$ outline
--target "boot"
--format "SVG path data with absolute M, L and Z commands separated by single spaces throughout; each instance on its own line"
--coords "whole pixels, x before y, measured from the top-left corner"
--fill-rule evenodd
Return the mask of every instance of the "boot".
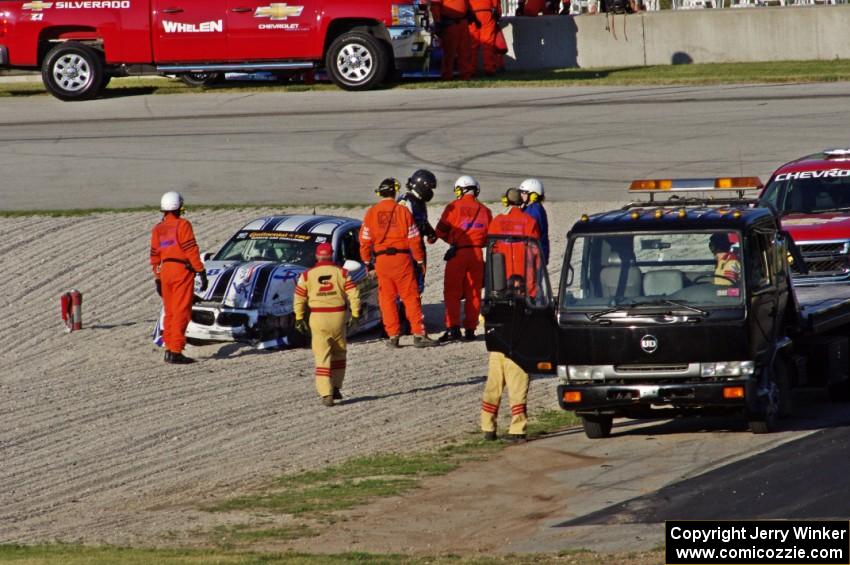
M 445 343 L 455 341 L 459 341 L 461 338 L 460 327 L 449 327 L 443 335 L 437 340 L 441 343 Z
M 190 364 L 195 362 L 195 360 L 187 357 L 180 353 L 166 352 L 166 362 L 172 364 Z
M 525 443 L 527 440 L 526 434 L 507 434 L 504 439 L 509 442 L 517 444 L 520 443 Z
M 488 431 L 483 433 L 483 439 L 486 441 L 495 441 L 497 438 L 496 431 Z
M 427 333 L 422 335 L 415 335 L 413 345 L 418 348 L 433 347 L 439 345 L 438 341 L 433 340 L 427 336 Z
M 386 343 L 387 347 L 392 348 L 390 349 L 400 348 L 399 341 L 399 336 L 392 336 L 390 337 L 389 337 Z
M 464 334 L 464 339 L 468 341 L 472 341 L 476 340 L 475 329 L 465 329 Z
M 323 405 L 327 407 L 333 407 L 334 405 L 334 400 L 332 396 L 328 395 L 329 396 L 323 396 L 321 400 Z
M 333 386 L 333 390 L 332 397 L 335 400 L 342 400 L 343 397 L 339 388 Z

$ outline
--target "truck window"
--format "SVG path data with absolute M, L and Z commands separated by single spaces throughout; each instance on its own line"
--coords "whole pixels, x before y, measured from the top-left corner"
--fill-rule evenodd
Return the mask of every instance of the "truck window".
M 769 264 L 769 259 L 772 254 L 770 250 L 770 242 L 766 234 L 756 233 L 751 236 L 751 247 L 752 247 L 749 283 L 753 289 L 757 289 L 762 288 L 771 284 L 771 280 Z
M 796 212 L 809 214 L 814 213 L 833 211 L 850 210 L 850 177 L 846 176 L 838 177 L 802 178 L 785 178 L 781 180 L 771 182 L 767 187 L 761 199 L 762 203 L 768 203 L 774 206 L 779 212 Z M 787 175 L 780 175 L 776 178 L 784 177 Z
M 742 267 L 739 254 L 740 236 L 737 232 L 668 232 L 657 233 L 615 234 L 595 234 L 570 236 L 560 307 L 564 309 L 604 309 L 611 306 L 665 299 L 678 300 L 700 307 L 721 306 L 736 306 L 740 304 L 742 291 Z
M 524 238 L 506 238 L 502 239 L 497 237 L 488 240 L 485 286 L 486 295 L 492 300 L 522 300 L 531 308 L 540 309 L 548 307 L 552 300 L 552 293 L 542 251 L 538 241 Z

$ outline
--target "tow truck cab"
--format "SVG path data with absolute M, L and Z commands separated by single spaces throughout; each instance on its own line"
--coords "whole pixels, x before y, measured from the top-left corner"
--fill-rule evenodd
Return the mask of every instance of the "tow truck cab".
M 790 410 L 788 390 L 790 386 L 791 341 L 786 334 L 786 316 L 796 316 L 788 266 L 789 241 L 771 210 L 753 207 L 754 200 L 743 200 L 743 191 L 762 188 L 757 177 L 682 181 L 636 181 L 631 189 L 644 192 L 712 191 L 721 198 L 672 198 L 668 201 L 635 203 L 614 211 L 580 218 L 569 233 L 557 297 L 550 292 L 545 268 L 535 274 L 537 295 L 507 293 L 497 239 L 489 242 L 484 308 L 488 350 L 503 352 L 530 373 L 557 373 L 559 406 L 581 415 L 587 437 L 608 437 L 614 417 L 658 417 L 666 413 L 683 414 L 722 410 L 744 414 L 754 433 L 771 431 L 779 414 Z M 536 261 L 530 256 L 526 261 L 530 277 Z
M 805 276 L 792 264 L 792 271 L 797 285 L 850 282 L 850 149 L 829 149 L 784 164 L 773 173 L 760 197 L 760 205 L 773 207 L 781 216 L 783 228 L 791 234 L 800 250 L 808 272 Z

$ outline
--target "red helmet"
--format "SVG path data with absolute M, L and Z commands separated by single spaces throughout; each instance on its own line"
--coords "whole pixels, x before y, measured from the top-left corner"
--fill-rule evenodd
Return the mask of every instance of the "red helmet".
M 333 249 L 331 243 L 322 243 L 316 246 L 316 258 L 322 257 L 326 257 L 330 258 L 333 254 Z

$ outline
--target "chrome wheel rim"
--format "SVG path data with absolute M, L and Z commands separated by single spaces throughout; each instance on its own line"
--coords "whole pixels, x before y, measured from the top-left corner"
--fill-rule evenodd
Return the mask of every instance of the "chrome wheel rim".
M 91 83 L 93 79 L 93 74 L 91 66 L 86 58 L 76 54 L 67 54 L 58 58 L 54 63 L 52 69 L 52 75 L 55 83 L 66 92 L 79 92 L 85 90 Z
M 337 69 L 340 75 L 347 83 L 354 84 L 358 84 L 367 80 L 374 70 L 374 60 L 371 52 L 364 45 L 357 43 L 350 43 L 343 46 L 337 57 Z

